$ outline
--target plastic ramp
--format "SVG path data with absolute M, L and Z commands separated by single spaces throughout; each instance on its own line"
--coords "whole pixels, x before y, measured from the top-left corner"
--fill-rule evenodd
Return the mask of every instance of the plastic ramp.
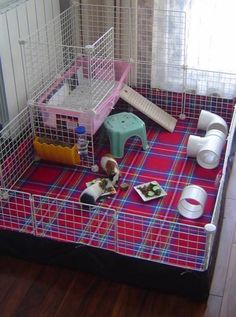
M 121 98 L 135 108 L 157 123 L 165 129 L 170 132 L 173 132 L 175 128 L 177 121 L 177 120 L 159 107 L 128 86 L 124 85 L 120 92 L 120 98 Z

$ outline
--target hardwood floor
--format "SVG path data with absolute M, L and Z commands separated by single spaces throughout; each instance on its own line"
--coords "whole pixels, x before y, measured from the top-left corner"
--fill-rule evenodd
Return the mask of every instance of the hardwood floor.
M 178 296 L 169 296 L 155 292 L 132 287 L 102 279 L 96 276 L 62 268 L 46 266 L 28 262 L 4 256 L 1 258 L 0 271 L 0 315 L 5 317 L 10 316 L 20 316 L 24 317 L 29 316 L 69 316 L 91 316 L 102 317 L 106 316 L 117 317 L 148 316 L 146 317 L 161 316 L 203 316 L 206 307 L 206 303 L 197 303 Z
M 195 302 L 179 296 L 162 294 L 155 291 L 150 291 L 112 282 L 95 276 L 68 269 L 28 262 L 5 256 L 0 256 L 0 316 L 6 317 L 10 316 L 25 317 L 31 316 L 44 317 L 66 317 L 72 316 L 87 317 L 156 317 L 173 317 L 230 317 L 236 316 L 236 222 L 236 189 L 234 177 L 236 173 L 236 164 L 234 164 L 230 179 L 226 202 L 226 209 L 215 271 L 210 294 L 208 302 Z

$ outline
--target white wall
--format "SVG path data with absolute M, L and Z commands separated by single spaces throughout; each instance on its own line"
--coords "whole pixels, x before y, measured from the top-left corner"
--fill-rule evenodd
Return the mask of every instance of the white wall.
M 0 15 L 0 54 L 2 63 L 3 75 L 5 86 L 8 109 L 10 119 L 14 118 L 24 107 L 26 104 L 26 86 L 23 69 L 23 63 L 20 45 L 18 40 L 25 37 L 36 29 L 41 27 L 51 19 L 60 13 L 60 9 L 59 0 L 27 0 L 23 1 L 19 1 L 18 5 L 10 7 L 9 10 L 2 11 Z

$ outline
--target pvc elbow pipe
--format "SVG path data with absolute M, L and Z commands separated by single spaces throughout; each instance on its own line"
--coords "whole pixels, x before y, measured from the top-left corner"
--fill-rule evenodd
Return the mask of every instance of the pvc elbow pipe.
M 198 121 L 197 127 L 198 129 L 207 131 L 212 130 L 219 130 L 225 134 L 226 136 L 228 132 L 228 128 L 227 124 L 223 118 L 218 115 L 205 110 L 201 110 L 201 112 Z
M 216 168 L 219 164 L 222 150 L 226 141 L 226 135 L 222 131 L 213 129 L 215 130 L 208 130 L 205 136 L 206 137 L 202 137 L 190 135 L 188 140 L 187 149 L 187 156 L 192 157 L 196 157 L 198 164 L 203 167 L 207 169 L 212 169 Z

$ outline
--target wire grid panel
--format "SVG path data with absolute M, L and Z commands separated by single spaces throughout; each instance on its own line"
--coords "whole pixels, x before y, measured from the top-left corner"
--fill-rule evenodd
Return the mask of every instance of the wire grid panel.
M 217 227 L 217 226 L 222 208 L 224 208 L 224 191 L 228 189 L 226 189 L 227 182 L 227 178 L 226 176 L 229 172 L 229 170 L 227 174 L 227 170 L 231 169 L 230 165 L 230 155 L 234 150 L 234 140 L 236 128 L 236 109 L 234 104 L 234 110 L 231 122 L 227 139 L 227 144 L 225 154 L 224 163 L 220 180 L 219 180 L 217 197 L 216 200 L 212 217 L 211 223 Z M 214 236 L 209 239 L 209 243 L 208 246 L 211 250 L 214 242 Z
M 0 188 L 0 228 L 4 229 L 8 229 L 16 231 L 29 233 L 34 234 L 34 224 L 31 211 L 32 211 L 31 200 L 31 195 L 27 193 L 11 190 L 4 188 Z
M 78 42 L 85 45 L 95 38 L 96 32 L 102 32 L 105 28 L 114 27 L 114 58 L 121 60 L 132 61 L 133 65 L 130 77 L 129 84 L 151 101 L 160 106 L 173 115 L 179 115 L 182 111 L 183 100 L 182 96 L 176 96 L 172 89 L 174 86 L 173 81 L 178 84 L 178 91 L 184 91 L 184 70 L 183 66 L 185 62 L 185 38 L 186 20 L 184 12 L 154 10 L 147 8 L 135 8 L 88 5 L 77 5 L 78 15 L 80 20 L 81 30 L 80 36 Z M 174 67 L 174 78 L 170 78 L 169 74 L 173 72 Z M 172 28 L 171 36 L 168 33 Z M 169 102 L 172 96 L 174 101 Z M 167 90 L 167 82 L 169 86 Z M 173 41 L 175 44 L 173 48 Z
M 184 12 L 172 11 L 166 10 L 164 11 L 155 9 L 155 10 L 144 8 L 146 9 L 139 9 L 138 13 L 137 32 L 138 36 L 137 43 L 137 47 L 138 86 L 157 88 L 162 84 L 163 80 L 168 77 L 167 69 L 163 68 L 163 65 L 174 66 L 181 75 L 181 68 L 185 63 L 185 53 L 186 19 Z M 180 80 L 180 87 L 182 82 L 181 80 Z
M 64 72 L 67 66 L 66 62 L 63 60 L 69 60 L 72 52 L 73 54 L 74 39 L 73 34 L 75 33 L 74 12 L 71 10 L 65 10 L 63 14 L 56 17 L 39 29 L 32 33 L 26 38 L 20 41 L 23 50 L 24 70 L 26 74 L 28 99 L 36 100 L 38 96 L 40 96 L 46 87 L 51 85 L 59 74 Z M 82 54 L 82 49 L 77 48 L 77 55 Z
M 94 108 L 107 96 L 114 86 L 115 81 L 114 58 L 114 37 L 113 28 L 110 28 L 107 32 L 96 41 L 92 46 L 91 52 L 89 52 L 90 56 L 90 76 L 91 89 L 90 93 L 92 108 Z
M 68 107 L 73 107 L 73 97 L 71 101 L 66 99 L 74 89 L 77 82 L 76 79 L 77 74 L 75 70 L 75 61 L 84 55 L 81 53 L 83 52 L 82 48 L 73 48 L 68 46 L 56 45 L 53 43 L 48 43 L 28 42 L 23 46 L 24 58 L 24 62 L 27 84 L 27 90 L 28 98 L 31 103 L 37 103 L 39 100 L 42 103 L 59 106 L 64 105 Z M 88 62 L 84 62 L 86 66 Z M 89 69 L 87 65 L 85 69 Z M 43 99 L 39 98 L 43 96 Z
M 178 116 L 182 111 L 183 100 L 182 96 L 175 93 L 184 91 L 184 71 L 183 66 L 185 63 L 185 42 L 186 18 L 184 12 L 154 10 L 147 8 L 140 8 L 137 13 L 137 45 L 136 74 L 136 81 L 135 85 L 137 90 L 141 92 L 144 96 L 167 112 L 174 116 Z
M 35 106 L 31 106 L 32 111 L 32 115 L 34 127 L 34 134 L 35 138 L 39 138 L 40 143 L 52 144 L 57 145 L 62 147 L 71 148 L 77 143 L 78 137 L 75 132 L 75 128 L 78 126 L 85 126 L 85 135 L 88 142 L 87 155 L 81 156 L 80 159 L 79 165 L 85 167 L 91 167 L 94 163 L 94 153 L 93 134 L 91 133 L 92 127 L 91 128 L 92 120 L 91 114 L 86 112 L 82 113 L 76 112 L 68 114 L 68 112 L 53 107 Z
M 117 252 L 121 254 L 170 265 L 193 269 L 201 271 L 205 269 L 206 249 L 206 233 L 204 228 L 181 224 L 175 222 L 163 221 L 157 219 L 120 212 L 119 211 L 117 225 Z
M 32 103 L 36 103 L 38 100 L 42 103 L 80 110 L 92 109 L 99 104 L 112 89 L 115 83 L 114 64 L 114 42 L 113 29 L 111 28 L 101 35 L 97 36 L 95 41 L 88 44 L 86 46 L 76 45 L 76 34 L 80 31 L 75 28 L 80 26 L 77 20 L 76 11 L 71 7 L 45 26 L 44 28 L 39 30 L 24 41 L 20 41 L 23 45 L 26 75 L 28 86 L 28 97 Z M 43 99 L 39 97 L 43 95 Z
M 116 213 L 113 209 L 96 206 L 85 205 L 78 202 L 58 199 L 54 198 L 36 195 L 33 195 L 33 205 L 36 235 L 42 237 L 47 237 L 53 239 L 69 242 L 78 243 L 113 251 L 116 251 Z
M 133 33 L 131 33 L 132 29 L 132 22 L 135 26 L 136 17 L 134 15 L 134 22 L 132 19 L 132 14 L 131 9 L 127 7 L 109 6 L 98 5 L 78 4 L 75 3 L 72 8 L 76 13 L 77 26 L 76 39 L 77 45 L 85 47 L 93 43 L 105 33 L 108 29 L 113 28 L 114 30 L 114 58 L 120 60 L 129 61 L 132 48 L 132 44 L 133 40 L 136 36 L 136 31 Z
M 28 100 L 36 101 L 39 97 L 44 92 L 46 88 L 50 87 L 56 78 L 60 77 L 60 74 L 64 72 L 67 66 L 64 62 L 64 54 L 71 55 L 69 47 L 63 49 L 62 45 L 55 45 L 54 42 L 46 43 L 34 42 L 28 41 L 24 41 L 22 46 L 23 50 L 24 69 L 26 77 L 27 96 Z M 78 51 L 76 55 L 79 55 Z M 80 49 L 80 54 L 82 54 L 81 51 Z
M 156 65 L 167 64 L 177 66 L 185 65 L 185 59 L 186 25 L 186 13 L 182 11 L 163 10 L 144 10 L 141 27 L 140 30 L 144 30 L 143 24 L 147 30 L 152 31 L 152 35 L 150 40 L 149 40 L 152 45 L 152 60 L 158 64 Z M 153 11 L 153 22 L 148 17 L 151 13 Z M 151 25 L 146 26 L 147 23 L 151 23 Z
M 54 78 L 54 82 L 39 96 L 38 103 L 57 107 L 59 106 L 64 109 L 82 111 L 95 109 L 113 89 L 115 82 L 114 60 L 113 29 L 109 29 L 94 43 L 83 48 L 63 45 L 64 58 L 63 59 L 63 67 L 59 67 L 59 71 Z
M 129 78 L 130 83 L 136 82 L 136 78 L 137 42 L 137 13 L 136 9 L 127 7 L 113 6 L 93 5 L 83 4 L 85 5 L 75 4 L 75 10 L 77 11 L 78 23 L 80 32 L 77 32 L 76 42 L 80 45 L 85 46 L 95 41 L 100 36 L 110 28 L 114 28 L 114 59 L 116 60 L 129 62 L 133 64 Z
M 0 179 L 1 187 L 10 188 L 20 177 L 29 167 L 34 161 L 34 157 L 32 144 L 33 138 L 33 130 L 32 126 L 31 113 L 29 107 L 27 107 L 19 113 L 14 119 L 9 122 L 1 132 L 0 161 L 0 171 L 1 175 Z
M 184 100 L 184 94 L 183 92 L 185 88 L 184 85 L 184 81 L 185 75 L 183 67 L 176 67 L 168 65 L 159 65 L 159 71 L 163 70 L 166 75 L 165 82 L 160 82 L 159 88 L 150 88 L 149 83 L 151 82 L 145 82 L 145 77 L 138 77 L 143 75 L 144 69 L 138 67 L 137 87 L 134 89 L 141 94 L 150 101 L 155 104 L 168 113 L 177 118 L 183 112 Z M 171 77 L 168 77 L 168 73 L 171 73 Z M 178 86 L 178 89 L 175 88 Z
M 184 112 L 188 118 L 189 117 L 198 118 L 199 114 L 202 109 L 210 111 L 217 114 L 221 116 L 229 123 L 231 122 L 233 111 L 233 106 L 235 102 L 236 92 L 236 74 L 225 73 L 202 70 L 192 69 L 186 69 L 186 80 L 185 89 L 186 93 L 185 98 L 185 107 Z

